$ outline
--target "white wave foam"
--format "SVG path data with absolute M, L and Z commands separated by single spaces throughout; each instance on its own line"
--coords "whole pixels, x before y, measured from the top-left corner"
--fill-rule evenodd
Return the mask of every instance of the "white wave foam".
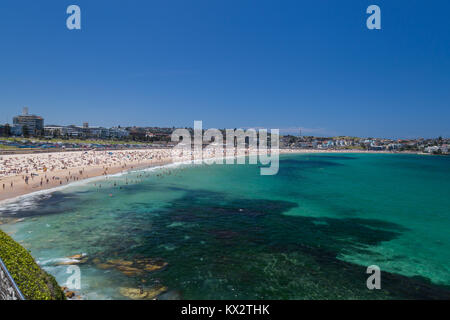
M 61 266 L 79 263 L 80 260 L 78 259 L 65 257 L 63 258 L 55 258 L 44 260 L 37 260 L 36 262 L 41 266 L 56 266 L 60 265 Z M 84 253 L 81 254 L 82 257 L 86 257 L 88 255 Z

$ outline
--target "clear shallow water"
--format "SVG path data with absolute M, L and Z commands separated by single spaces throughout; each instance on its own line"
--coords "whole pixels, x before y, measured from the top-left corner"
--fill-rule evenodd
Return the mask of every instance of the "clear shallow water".
M 351 154 L 282 155 L 279 174 L 275 176 L 259 176 L 259 167 L 254 165 L 214 166 L 201 165 L 135 172 L 65 188 L 53 193 L 34 196 L 0 207 L 1 217 L 26 218 L 22 222 L 0 226 L 29 250 L 36 259 L 63 284 L 67 278 L 67 266 L 56 266 L 57 262 L 71 255 L 85 252 L 89 258 L 81 267 L 82 283 L 81 294 L 88 299 L 124 299 L 119 288 L 152 288 L 167 287 L 168 292 L 160 298 L 205 299 L 307 299 L 328 298 L 350 299 L 367 298 L 450 298 L 450 274 L 450 158 L 412 155 Z M 169 263 L 164 269 L 127 275 L 116 269 L 103 269 L 100 264 L 112 259 L 135 261 L 146 257 Z M 374 263 L 382 269 L 382 291 L 367 291 L 365 268 Z

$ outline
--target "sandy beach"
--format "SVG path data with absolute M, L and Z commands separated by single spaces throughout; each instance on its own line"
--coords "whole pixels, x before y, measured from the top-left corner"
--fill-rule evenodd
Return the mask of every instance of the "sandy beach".
M 0 201 L 15 198 L 27 194 L 60 186 L 90 178 L 115 174 L 126 171 L 191 160 L 194 154 L 173 158 L 171 149 L 147 149 L 142 150 L 100 151 L 84 151 L 28 154 L 9 154 L 0 156 Z M 300 149 L 280 149 L 280 154 L 317 153 L 384 153 L 376 151 L 352 150 L 322 150 Z M 214 158 L 214 154 L 204 154 L 203 158 Z
M 171 150 L 163 149 L 145 150 L 105 151 L 86 151 L 51 153 L 25 154 L 17 154 L 0 156 L 0 201 L 6 200 L 30 193 L 62 186 L 71 183 L 94 177 L 110 175 L 125 171 L 160 165 L 171 163 Z

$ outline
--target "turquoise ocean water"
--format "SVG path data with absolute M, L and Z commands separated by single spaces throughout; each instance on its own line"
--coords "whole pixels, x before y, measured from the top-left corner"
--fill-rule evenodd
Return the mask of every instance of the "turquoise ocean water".
M 257 165 L 188 165 L 143 170 L 77 184 L 53 192 L 28 196 L 17 202 L 1 204 L 0 218 L 25 218 L 17 222 L 0 226 L 30 251 L 37 261 L 63 285 L 69 276 L 66 266 L 57 264 L 69 256 L 83 252 L 89 257 L 81 266 L 81 295 L 88 299 L 126 299 L 121 288 L 167 288 L 161 299 L 333 299 L 450 298 L 450 157 L 394 154 L 315 154 L 280 156 L 280 172 L 274 176 L 261 176 Z M 126 261 L 149 260 L 168 263 L 163 269 L 126 274 L 116 268 L 103 269 L 101 265 L 111 259 Z M 369 291 L 366 286 L 366 267 L 377 264 L 382 270 L 382 290 Z

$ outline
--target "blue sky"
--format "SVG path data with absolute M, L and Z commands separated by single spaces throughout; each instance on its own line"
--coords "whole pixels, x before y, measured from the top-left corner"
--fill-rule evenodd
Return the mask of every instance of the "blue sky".
M 386 1 L 342 0 L 338 1 L 262 0 L 163 0 L 159 1 L 47 0 L 34 1 L 1 0 L 0 8 L 0 123 L 8 121 L 26 105 L 31 111 L 44 117 L 46 124 L 80 124 L 86 120 L 92 125 L 193 126 L 193 120 L 203 120 L 204 127 L 262 127 L 292 130 L 301 126 L 305 135 L 346 135 L 387 137 L 450 136 L 450 1 Z M 66 8 L 71 4 L 80 5 L 82 12 L 82 31 L 71 31 L 66 28 Z M 365 9 L 372 4 L 380 5 L 382 15 L 382 30 L 367 30 Z

